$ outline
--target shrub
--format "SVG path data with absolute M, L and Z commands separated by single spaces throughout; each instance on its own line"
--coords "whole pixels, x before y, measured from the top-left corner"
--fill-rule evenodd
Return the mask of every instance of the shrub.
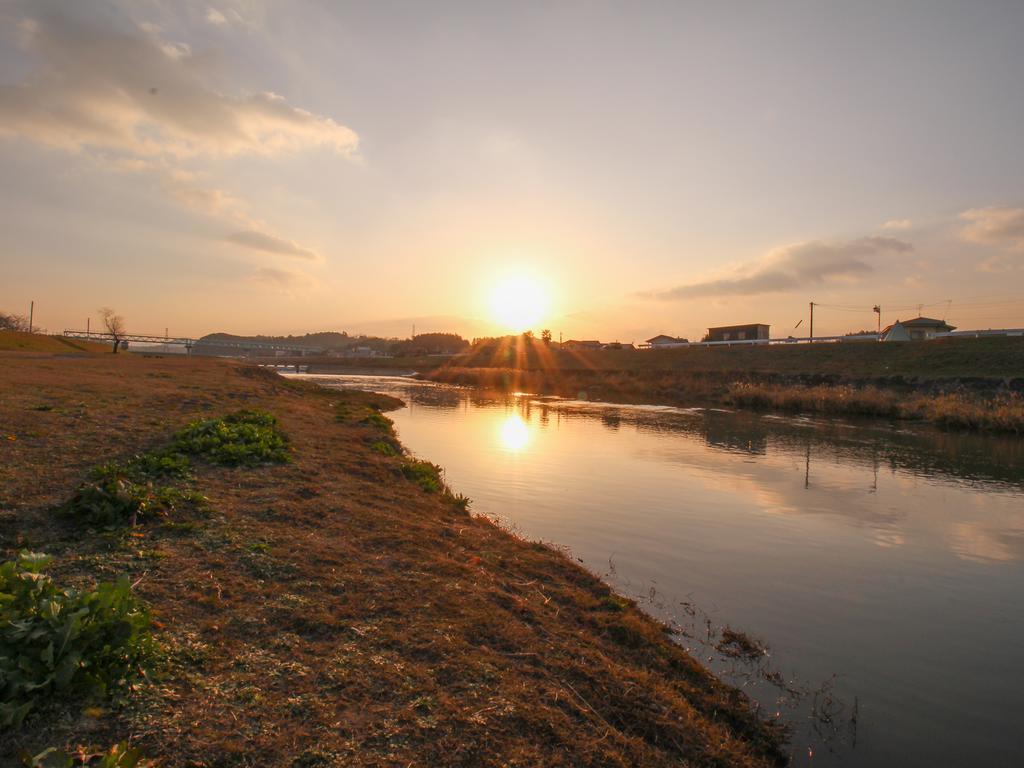
M 123 576 L 115 583 L 102 583 L 90 591 L 62 590 L 43 572 L 52 559 L 43 554 L 22 552 L 16 560 L 0 564 L 0 727 L 18 726 L 36 702 L 57 695 L 104 696 L 133 676 L 153 650 L 148 610 L 131 594 L 128 576 Z
M 265 412 L 242 410 L 223 418 L 196 421 L 190 424 L 176 436 L 173 448 L 176 452 L 201 456 L 213 463 L 230 466 L 250 466 L 267 463 L 282 463 L 288 461 L 287 439 L 278 427 L 275 416 Z

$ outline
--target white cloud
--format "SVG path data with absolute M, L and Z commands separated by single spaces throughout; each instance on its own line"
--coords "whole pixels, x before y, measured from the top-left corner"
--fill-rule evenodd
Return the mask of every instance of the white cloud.
M 998 207 L 970 209 L 961 213 L 960 218 L 968 223 L 961 232 L 961 238 L 971 242 L 1014 250 L 1024 251 L 1024 208 Z
M 207 11 L 205 19 L 211 24 L 217 26 L 227 25 L 227 18 L 218 10 L 216 8 L 210 7 Z
M 913 222 L 909 219 L 893 219 L 885 222 L 882 226 L 883 229 L 893 231 L 903 231 L 913 229 Z
M 273 254 L 284 255 L 310 260 L 319 260 L 318 254 L 301 246 L 293 241 L 278 237 L 254 230 L 247 230 L 232 233 L 227 236 L 226 240 L 245 247 Z
M 132 27 L 102 26 L 94 20 L 55 10 L 34 11 L 20 24 L 26 48 L 39 64 L 39 70 L 19 84 L 0 86 L 0 133 L 18 135 L 35 142 L 74 151 L 86 149 L 111 150 L 137 156 L 267 155 L 322 146 L 348 158 L 355 154 L 359 141 L 355 131 L 327 117 L 290 105 L 282 96 L 269 92 L 228 96 L 212 86 L 214 73 L 193 56 L 187 44 L 163 42 L 155 32 Z
M 721 296 L 744 296 L 785 291 L 838 279 L 855 279 L 873 271 L 872 258 L 887 254 L 907 253 L 914 249 L 910 243 L 890 237 L 865 237 L 842 243 L 830 243 L 819 241 L 802 242 L 773 250 L 760 260 L 740 266 L 730 274 L 719 278 L 677 286 L 669 289 L 647 293 L 648 297 L 669 301 L 690 298 Z
M 196 57 L 188 43 L 163 40 L 160 25 L 83 11 L 77 4 L 25 4 L 16 25 L 19 41 L 37 68 L 17 84 L 0 85 L 0 135 L 14 136 L 45 146 L 78 153 L 107 170 L 149 174 L 173 202 L 229 226 L 225 239 L 244 248 L 280 256 L 317 260 L 322 257 L 291 239 L 270 233 L 268 225 L 247 213 L 245 202 L 183 166 L 190 157 L 195 165 L 207 157 L 247 155 L 270 156 L 322 147 L 353 160 L 359 141 L 354 131 L 334 120 L 291 105 L 282 96 L 268 92 L 230 95 L 214 85 L 220 74 L 210 68 L 207 57 Z M 245 22 L 240 12 L 229 7 L 223 13 L 210 6 L 205 19 L 211 24 Z M 261 279 L 281 284 L 289 273 L 274 274 L 271 270 Z M 309 284 L 293 276 L 288 285 Z

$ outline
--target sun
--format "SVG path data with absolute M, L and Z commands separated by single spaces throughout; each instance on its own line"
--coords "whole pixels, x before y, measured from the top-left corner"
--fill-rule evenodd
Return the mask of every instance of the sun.
M 548 297 L 542 284 L 536 280 L 523 276 L 513 276 L 502 279 L 493 288 L 490 299 L 490 309 L 494 320 L 508 330 L 515 332 L 531 330 L 544 318 L 548 308 Z

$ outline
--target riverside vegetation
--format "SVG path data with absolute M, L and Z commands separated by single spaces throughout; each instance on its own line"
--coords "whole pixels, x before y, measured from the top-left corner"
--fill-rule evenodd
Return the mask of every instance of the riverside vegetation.
M 490 765 L 782 765 L 786 759 L 783 727 L 757 718 L 743 694 L 713 677 L 669 637 L 666 629 L 552 547 L 521 540 L 468 512 L 468 501 L 447 487 L 440 468 L 405 453 L 383 411 L 399 404 L 386 396 L 324 390 L 248 367 L 219 361 L 87 356 L 62 358 L 6 353 L 0 375 L 0 533 L 5 569 L 19 591 L 45 585 L 44 609 L 66 617 L 96 605 L 96 638 L 116 624 L 117 642 L 101 642 L 112 663 L 65 665 L 89 673 L 57 695 L 58 679 L 0 734 L 0 755 L 24 754 L 28 765 L 142 766 L 148 758 L 165 766 Z M 48 666 L 47 643 L 26 653 Z M 3 703 L 23 708 L 24 687 Z M 78 649 L 82 660 L 93 658 L 92 642 Z M 4 645 L 5 659 L 21 651 Z
M 424 378 L 445 383 L 615 402 L 678 405 L 725 405 L 756 409 L 930 421 L 945 428 L 1024 434 L 1024 340 L 1010 337 L 882 344 L 874 343 L 822 344 L 796 346 L 693 348 L 633 351 L 557 352 L 532 339 L 518 339 L 484 347 L 422 372 Z

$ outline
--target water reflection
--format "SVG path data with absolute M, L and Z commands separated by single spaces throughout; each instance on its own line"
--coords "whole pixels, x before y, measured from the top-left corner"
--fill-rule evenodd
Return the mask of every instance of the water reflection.
M 526 423 L 522 417 L 516 413 L 512 413 L 502 421 L 498 433 L 500 443 L 505 450 L 512 452 L 519 452 L 526 448 L 530 437 L 529 430 Z
M 564 544 L 599 574 L 614 563 L 617 583 L 663 617 L 676 619 L 684 606 L 698 605 L 718 622 L 751 630 L 771 644 L 776 667 L 805 681 L 821 681 L 837 673 L 836 694 L 859 703 L 858 745 L 854 753 L 840 758 L 823 751 L 813 732 L 802 733 L 797 764 L 807 764 L 807 748 L 815 748 L 814 765 L 1008 765 L 1024 751 L 1024 733 L 1017 726 L 1017 713 L 1024 711 L 1024 653 L 1024 613 L 1018 607 L 1024 576 L 1024 441 L 894 427 L 885 423 L 774 417 L 711 410 L 619 406 L 482 392 L 404 381 L 359 378 L 337 381 L 400 396 L 410 406 L 392 414 L 402 441 L 417 453 L 444 466 L 452 485 L 472 498 L 477 512 L 511 520 L 526 536 Z M 750 690 L 766 706 L 776 706 L 770 696 Z

